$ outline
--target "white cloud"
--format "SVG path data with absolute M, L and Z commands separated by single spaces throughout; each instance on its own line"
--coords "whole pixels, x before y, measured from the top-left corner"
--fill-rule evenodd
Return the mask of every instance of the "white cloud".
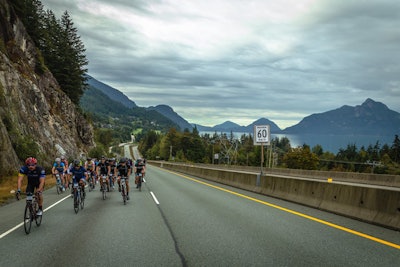
M 89 61 L 89 75 L 120 90 L 132 98 L 140 106 L 167 104 L 190 122 L 208 125 L 214 125 L 229 120 L 245 125 L 265 116 L 283 128 L 297 123 L 305 116 L 334 109 L 344 105 L 360 105 L 367 97 L 385 103 L 392 109 L 399 111 L 400 89 L 400 51 L 398 47 L 400 36 L 397 25 L 400 25 L 400 2 L 393 0 L 374 1 L 298 0 L 256 0 L 252 1 L 230 0 L 211 1 L 159 0 L 134 1 L 126 0 L 107 1 L 103 0 L 43 0 L 44 7 L 54 10 L 59 16 L 67 8 L 84 41 Z

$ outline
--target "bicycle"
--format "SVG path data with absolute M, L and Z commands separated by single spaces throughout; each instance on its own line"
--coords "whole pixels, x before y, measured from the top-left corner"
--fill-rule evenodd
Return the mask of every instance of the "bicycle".
M 110 174 L 109 179 L 109 187 L 111 191 L 114 191 L 114 184 L 115 176 L 112 174 Z
M 57 173 L 55 174 L 56 178 L 56 186 L 57 194 L 58 194 L 62 193 L 64 188 L 62 183 L 61 178 L 59 173 Z
M 89 180 L 88 178 L 89 184 L 89 192 L 90 192 L 95 189 L 95 180 L 91 172 L 88 172 Z
M 127 177 L 121 177 L 120 180 L 121 193 L 124 205 L 126 205 L 127 199 L 127 192 L 126 181 Z
M 37 212 L 39 208 L 38 203 L 37 201 L 39 197 L 39 193 L 37 191 L 34 195 L 31 193 L 18 193 L 16 194 L 17 200 L 20 200 L 20 194 L 22 194 L 26 195 L 26 204 L 24 214 L 24 224 L 25 234 L 29 234 L 31 229 L 32 221 L 35 220 L 36 226 L 40 227 L 42 219 L 42 215 L 37 215 Z
M 106 199 L 107 187 L 107 175 L 105 174 L 101 176 L 102 182 L 101 189 L 102 193 L 102 197 L 104 201 Z
M 141 190 L 143 179 L 143 175 L 140 171 L 140 173 L 136 173 L 135 183 L 137 184 L 137 188 L 138 188 L 140 192 Z
M 74 203 L 73 201 L 74 206 L 74 210 L 76 214 L 79 212 L 79 208 L 82 209 L 84 208 L 84 204 L 85 196 L 83 191 L 82 191 L 80 186 L 79 183 L 74 183 L 73 186 L 73 193 Z

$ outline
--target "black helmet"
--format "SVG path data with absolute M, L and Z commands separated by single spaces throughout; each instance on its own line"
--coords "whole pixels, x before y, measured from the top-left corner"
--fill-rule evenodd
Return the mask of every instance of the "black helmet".
M 73 163 L 74 163 L 74 166 L 81 166 L 81 161 L 79 159 L 75 159 Z
M 122 163 L 126 163 L 127 159 L 126 161 L 126 158 L 121 158 L 119 162 Z

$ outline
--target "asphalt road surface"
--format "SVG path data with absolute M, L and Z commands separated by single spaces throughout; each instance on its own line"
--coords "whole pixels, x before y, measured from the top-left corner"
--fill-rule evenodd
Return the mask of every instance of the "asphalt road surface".
M 55 187 L 44 192 L 45 199 L 43 219 L 40 227 L 33 226 L 30 234 L 26 236 L 22 224 L 25 201 L 17 201 L 0 208 L 0 266 L 400 266 L 400 236 L 399 232 L 284 201 L 213 183 L 197 178 L 169 171 L 149 165 L 141 193 L 133 185 L 134 180 L 131 176 L 131 198 L 125 206 L 118 190 L 109 193 L 106 200 L 102 199 L 97 186 L 93 192 L 88 192 L 84 209 L 74 214 L 72 199 L 67 192 L 57 196 Z

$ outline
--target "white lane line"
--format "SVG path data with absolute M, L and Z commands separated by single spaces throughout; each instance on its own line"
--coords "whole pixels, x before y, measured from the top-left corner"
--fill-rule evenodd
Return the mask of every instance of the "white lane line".
M 6 236 L 20 227 L 25 223 L 23 222 L 19 224 L 12 228 L 0 235 L 0 239 L 1 239 Z M 45 212 L 58 204 L 68 198 L 70 198 L 70 195 L 67 196 L 60 200 L 56 202 L 47 208 L 42 211 Z
M 150 193 L 152 196 L 156 204 L 159 205 L 160 204 L 156 197 L 152 191 L 150 191 Z

